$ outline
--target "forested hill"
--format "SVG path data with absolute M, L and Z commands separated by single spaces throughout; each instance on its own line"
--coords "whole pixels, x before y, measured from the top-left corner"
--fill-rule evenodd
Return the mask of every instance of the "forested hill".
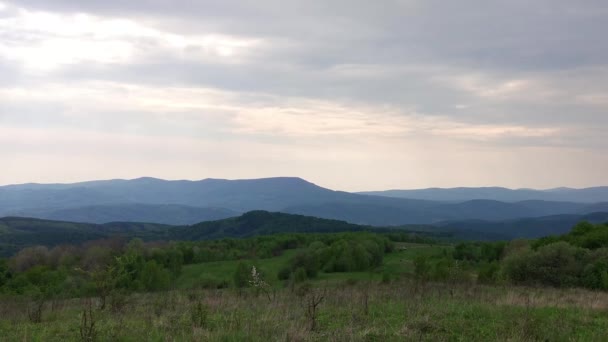
M 53 246 L 64 244 L 80 244 L 87 241 L 105 238 L 116 235 L 121 235 L 127 238 L 138 237 L 148 240 L 164 239 L 170 226 L 157 224 L 124 222 L 125 223 L 94 224 L 57 221 L 15 217 L 0 218 L 0 256 L 7 256 L 25 247 L 36 245 Z
M 379 230 L 379 228 L 348 223 L 344 221 L 325 219 L 308 216 L 262 211 L 251 211 L 240 216 L 216 221 L 204 222 L 186 227 L 176 227 L 170 229 L 170 236 L 175 239 L 188 240 L 194 240 L 220 238 L 227 237 L 246 237 L 256 235 L 279 233 L 335 232 L 371 230 Z
M 352 224 L 342 221 L 324 219 L 299 215 L 261 211 L 252 211 L 236 217 L 221 220 L 204 222 L 189 226 L 174 226 L 146 223 L 118 222 L 103 224 L 78 223 L 14 217 L 0 218 L 0 256 L 8 256 L 25 247 L 37 245 L 41 245 L 50 247 L 63 244 L 80 244 L 87 241 L 117 236 L 121 236 L 127 239 L 136 237 L 151 241 L 159 240 L 170 241 L 213 239 L 232 237 L 242 237 L 278 233 L 371 231 L 381 232 L 395 229 L 381 228 Z M 403 226 L 400 231 L 419 228 L 426 231 L 423 235 L 431 235 L 432 227 L 412 226 Z
M 448 238 L 454 240 L 508 240 L 518 238 L 533 238 L 561 234 L 577 223 L 583 221 L 598 223 L 608 222 L 608 213 L 597 213 L 586 215 L 564 215 L 516 220 L 494 221 L 469 220 L 444 222 L 437 225 L 405 225 L 397 227 L 379 227 L 354 224 L 344 221 L 292 214 L 262 211 L 252 211 L 239 216 L 189 225 L 175 226 L 150 223 L 116 222 L 102 224 L 80 223 L 13 217 L 0 218 L 0 256 L 10 255 L 22 248 L 35 245 L 42 245 L 50 247 L 63 244 L 80 244 L 87 241 L 117 236 L 122 236 L 127 239 L 136 237 L 149 241 L 171 241 L 237 238 L 280 233 L 314 233 L 359 231 L 392 232 L 398 231 L 415 233 L 422 236 L 437 238 Z

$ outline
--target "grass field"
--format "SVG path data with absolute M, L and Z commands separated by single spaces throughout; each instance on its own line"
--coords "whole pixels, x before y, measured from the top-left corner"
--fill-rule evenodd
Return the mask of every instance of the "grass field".
M 418 284 L 414 282 L 402 281 L 386 284 L 360 282 L 355 285 L 341 284 L 324 289 L 320 286 L 307 293 L 292 292 L 288 289 L 279 290 L 269 299 L 250 290 L 239 294 L 233 290 L 183 290 L 163 293 L 131 295 L 120 311 L 92 309 L 94 340 L 105 341 L 411 341 L 605 341 L 608 324 L 608 294 L 579 290 L 568 290 L 486 287 L 469 285 Z M 42 323 L 29 323 L 23 303 L 6 301 L 0 310 L 0 335 L 3 341 L 85 341 L 81 334 L 83 309 L 87 307 L 87 300 L 66 300 L 47 305 L 44 311 Z M 323 294 L 324 298 L 317 309 L 315 330 L 311 330 L 311 317 L 307 313 L 310 298 L 316 294 Z
M 190 289 L 200 287 L 204 287 L 209 284 L 232 283 L 233 275 L 240 260 L 231 260 L 229 261 L 224 261 L 210 262 L 183 266 L 180 276 L 176 282 L 177 289 Z M 263 273 L 267 274 L 266 281 L 273 286 L 277 286 L 280 284 L 276 276 L 278 269 L 290 260 L 299 250 L 287 250 L 283 255 L 274 258 L 251 260 L 246 261 L 256 265 Z
M 432 256 L 441 253 L 443 249 L 448 249 L 452 247 L 420 244 L 399 243 L 396 252 L 385 255 L 382 267 L 369 272 L 320 273 L 314 282 L 325 283 L 332 283 L 344 280 L 381 280 L 383 273 L 389 273 L 393 279 L 413 276 L 414 272 L 413 259 L 418 255 Z M 230 284 L 237 266 L 240 261 L 236 260 L 211 262 L 183 266 L 181 275 L 176 282 L 177 289 L 190 289 L 204 287 L 210 287 L 214 284 Z M 278 270 L 300 251 L 298 250 L 288 250 L 282 255 L 274 258 L 251 260 L 246 261 L 256 265 L 266 276 L 265 280 L 274 287 L 279 287 L 283 285 L 276 277 Z
M 322 273 L 312 282 L 287 287 L 276 278 L 276 271 L 299 251 L 291 249 L 279 257 L 247 261 L 262 269 L 271 286 L 266 293 L 252 288 L 242 290 L 230 289 L 202 289 L 210 283 L 230 282 L 239 261 L 211 262 L 185 266 L 172 291 L 112 296 L 106 309 L 101 311 L 95 298 L 46 301 L 40 323 L 33 323 L 30 317 L 33 303 L 18 299 L 0 298 L 0 341 L 605 341 L 608 328 L 608 293 L 574 289 L 531 288 L 510 286 L 483 286 L 475 284 L 474 280 L 448 284 L 413 281 L 414 257 L 421 255 L 431 258 L 452 247 L 433 245 L 399 244 L 396 252 L 385 255 L 383 266 L 370 272 Z M 382 275 L 389 273 L 392 280 L 386 281 Z

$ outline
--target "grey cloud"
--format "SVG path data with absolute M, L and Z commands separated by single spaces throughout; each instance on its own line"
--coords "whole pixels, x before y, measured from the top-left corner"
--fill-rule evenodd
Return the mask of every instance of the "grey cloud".
M 608 123 L 608 101 L 601 96 L 608 87 L 608 45 L 603 43 L 608 27 L 608 1 L 524 0 L 502 1 L 473 0 L 463 1 L 426 0 L 348 1 L 194 1 L 130 1 L 22 0 L 13 4 L 30 9 L 70 13 L 85 12 L 104 17 L 123 17 L 176 34 L 191 35 L 214 33 L 261 40 L 263 44 L 254 48 L 241 63 L 228 63 L 190 59 L 170 51 L 155 51 L 154 42 L 145 40 L 133 43 L 143 51 L 141 58 L 129 64 L 72 64 L 48 73 L 47 82 L 78 82 L 100 80 L 163 87 L 169 86 L 204 87 L 235 92 L 240 105 L 279 98 L 319 99 L 349 104 L 394 108 L 406 115 L 412 112 L 429 117 L 447 117 L 463 124 L 521 125 L 531 129 L 554 128 L 560 132 L 552 137 L 503 137 L 491 143 L 504 145 L 569 147 L 598 150 L 606 147 Z M 15 61 L 0 61 L 0 87 L 15 84 L 27 85 L 32 79 L 23 76 Z M 9 107 L 4 104 L 4 110 L 22 111 L 33 119 L 39 107 Z M 121 113 L 127 123 L 135 124 L 145 114 L 126 111 Z M 502 89 L 512 81 L 524 81 L 523 89 Z M 49 106 L 45 111 L 59 113 L 65 109 Z M 98 127 L 107 128 L 112 124 L 101 122 Z M 185 127 L 168 127 L 177 132 Z M 11 40 L 27 38 L 11 36 Z
M 52 1 L 24 0 L 19 5 L 50 10 L 83 11 L 101 14 L 141 18 L 177 29 L 188 31 L 209 31 L 295 40 L 299 43 L 312 46 L 317 58 L 323 64 L 347 59 L 351 62 L 397 62 L 412 58 L 464 64 L 479 67 L 515 69 L 559 68 L 601 63 L 608 57 L 608 49 L 602 44 L 589 44 L 600 39 L 608 29 L 608 5 L 602 1 L 573 2 L 561 0 L 491 2 L 475 0 L 453 2 L 439 1 L 314 1 L 141 1 L 133 2 L 111 1 Z M 335 43 L 337 56 L 324 49 L 314 49 L 318 41 Z M 312 55 L 305 62 L 311 62 Z

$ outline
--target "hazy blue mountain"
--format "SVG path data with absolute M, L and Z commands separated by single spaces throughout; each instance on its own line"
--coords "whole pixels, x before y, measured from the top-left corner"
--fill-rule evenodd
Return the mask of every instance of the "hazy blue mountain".
M 589 205 L 586 206 L 579 211 L 579 213 L 601 212 L 608 212 L 608 202 L 603 202 L 601 203 L 597 203 Z
M 314 204 L 307 204 L 291 206 L 284 209 L 281 211 L 288 213 L 312 216 L 330 219 L 342 220 L 357 224 L 379 226 L 395 226 L 405 224 L 420 224 L 431 223 L 433 220 L 431 209 L 437 204 L 418 206 L 415 202 L 403 203 L 393 206 L 382 203 L 375 203 L 371 200 L 367 202 L 329 202 Z
M 0 215 L 16 210 L 48 208 L 59 209 L 105 204 L 122 204 L 127 203 L 150 204 L 174 204 L 198 207 L 208 207 L 225 208 L 240 212 L 258 209 L 269 210 L 278 210 L 291 204 L 323 201 L 349 198 L 357 195 L 322 188 L 299 178 L 282 177 L 250 180 L 231 180 L 209 179 L 198 181 L 169 181 L 152 178 L 142 178 L 131 180 L 118 180 L 98 181 L 68 184 L 54 184 L 46 185 L 30 184 L 0 187 Z
M 418 191 L 420 197 L 427 197 L 441 200 L 412 199 L 349 193 L 323 188 L 299 178 L 280 177 L 274 178 L 243 180 L 208 179 L 197 181 L 169 181 L 152 178 L 142 178 L 131 180 L 113 180 L 85 182 L 70 184 L 25 184 L 0 187 L 0 216 L 24 216 L 83 222 L 101 223 L 115 221 L 134 221 L 173 224 L 188 224 L 201 221 L 224 218 L 255 210 L 277 211 L 346 221 L 359 224 L 381 226 L 411 224 L 427 224 L 450 220 L 466 220 L 470 219 L 499 220 L 562 214 L 584 214 L 605 209 L 606 204 L 584 203 L 580 201 L 554 201 L 534 198 L 541 196 L 562 196 L 569 197 L 587 195 L 594 199 L 602 196 L 603 188 L 577 190 L 569 189 L 555 189 L 546 191 L 528 190 L 512 190 L 501 188 L 487 188 L 431 189 Z M 504 200 L 490 199 L 468 199 L 468 197 L 502 197 Z
M 410 190 L 394 190 L 380 191 L 360 192 L 363 194 L 401 198 L 422 199 L 436 201 L 464 201 L 478 199 L 484 199 L 508 202 L 514 202 L 530 200 L 561 201 L 570 202 L 592 203 L 599 202 L 608 202 L 608 187 L 597 187 L 582 189 L 560 188 L 545 190 L 521 189 L 510 189 L 499 187 L 485 187 L 473 188 L 461 187 L 459 188 L 434 188 Z
M 497 221 L 475 220 L 450 221 L 437 224 L 438 229 L 454 233 L 454 236 L 462 238 L 492 240 L 501 239 L 508 240 L 516 238 L 537 238 L 552 235 L 560 235 L 569 232 L 573 226 L 582 221 L 587 221 L 593 223 L 603 223 L 608 222 L 608 212 L 599 212 L 582 215 L 556 215 L 533 218 L 526 218 Z
M 578 203 L 538 201 L 525 201 L 512 203 L 489 200 L 474 200 L 457 203 L 435 202 L 425 202 L 421 206 L 415 199 L 396 206 L 374 203 L 333 202 L 308 205 L 291 206 L 282 210 L 290 213 L 315 216 L 324 218 L 344 220 L 349 222 L 379 226 L 394 226 L 402 224 L 433 224 L 444 221 L 453 220 L 467 220 L 471 219 L 486 220 L 500 220 L 530 217 L 537 217 L 560 214 L 578 214 L 599 211 L 597 206 Z
M 53 210 L 35 210 L 16 212 L 15 215 L 23 217 L 28 217 L 53 220 L 60 220 L 73 222 L 92 223 L 125 222 L 150 222 L 162 224 L 184 225 L 207 221 L 217 220 L 240 215 L 239 213 L 231 210 L 220 208 L 200 208 L 196 207 L 172 204 L 128 204 L 97 205 Z
M 435 204 L 429 201 L 401 199 L 362 195 L 325 189 L 299 178 L 282 177 L 250 180 L 229 180 L 207 179 L 199 181 L 168 181 L 151 178 L 141 178 L 133 180 L 120 180 L 98 181 L 69 184 L 52 184 L 48 185 L 30 184 L 0 187 L 0 215 L 19 215 L 83 221 L 89 217 L 95 222 L 124 220 L 126 213 L 132 211 L 129 207 L 145 205 L 176 205 L 203 208 L 223 208 L 238 213 L 256 210 L 281 211 L 288 207 L 299 205 L 312 205 L 336 202 L 354 205 L 383 207 L 385 211 L 412 210 L 420 210 Z M 181 220 L 159 221 L 153 212 L 149 210 L 149 215 L 138 215 L 137 220 L 141 221 L 180 224 Z M 106 209 L 112 207 L 114 216 Z M 128 209 L 121 210 L 120 206 L 124 206 Z M 138 211 L 145 214 L 145 210 Z

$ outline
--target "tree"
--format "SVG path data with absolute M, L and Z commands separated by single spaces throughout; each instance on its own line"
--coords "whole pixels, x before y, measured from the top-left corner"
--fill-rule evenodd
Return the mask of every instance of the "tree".
M 49 252 L 47 247 L 41 246 L 31 247 L 25 248 L 20 251 L 12 258 L 10 262 L 12 270 L 19 272 L 23 272 L 35 266 L 47 265 L 45 264 L 49 258 Z

